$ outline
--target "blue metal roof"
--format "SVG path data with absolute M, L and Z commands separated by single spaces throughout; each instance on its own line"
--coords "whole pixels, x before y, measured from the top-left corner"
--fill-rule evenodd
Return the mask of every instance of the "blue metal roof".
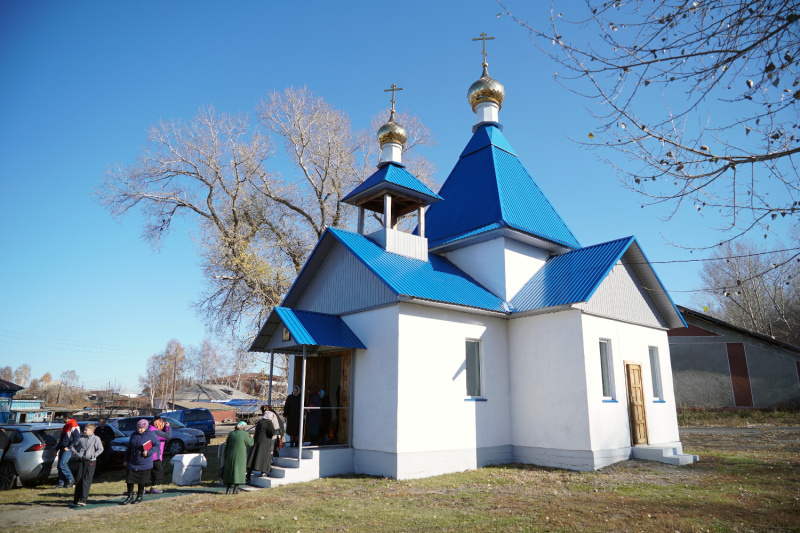
M 538 309 L 587 301 L 593 294 L 634 240 L 634 236 L 579 249 L 551 257 L 545 264 L 523 287 L 511 300 L 511 304 L 516 312 Z
M 295 310 L 283 307 L 275 307 L 273 311 L 289 331 L 290 335 L 298 345 L 309 345 L 332 346 L 346 348 L 352 348 L 365 349 L 366 347 L 339 316 L 306 311 Z
M 405 169 L 404 166 L 393 162 L 389 162 L 381 167 L 373 174 L 341 200 L 344 202 L 351 203 L 349 201 L 366 193 L 377 192 L 391 184 L 414 192 L 413 196 L 418 197 L 422 197 L 428 200 L 429 204 L 443 199 Z
M 445 200 L 430 207 L 426 213 L 426 236 L 431 243 L 451 242 L 492 224 L 505 226 L 572 248 L 579 248 L 580 244 L 519 160 L 498 128 L 493 125 L 484 125 L 477 129 L 439 193 Z
M 387 252 L 366 236 L 334 228 L 328 228 L 325 232 L 331 234 L 349 250 L 397 295 L 459 305 L 500 312 L 505 312 L 502 300 L 493 294 L 445 258 L 433 254 L 429 254 L 429 261 L 423 261 Z

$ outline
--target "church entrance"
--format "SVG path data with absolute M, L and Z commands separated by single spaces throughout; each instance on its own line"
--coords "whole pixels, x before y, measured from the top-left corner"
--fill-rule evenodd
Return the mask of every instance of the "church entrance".
M 631 434 L 631 442 L 632 446 L 644 444 L 648 444 L 648 435 L 641 369 L 641 365 L 637 363 L 625 363 L 628 392 L 629 404 L 629 411 Z
M 351 350 L 324 352 L 306 357 L 305 404 L 304 442 L 310 442 L 314 445 L 342 445 L 349 444 L 351 411 L 350 410 L 350 401 Z M 294 364 L 293 385 L 302 387 L 302 358 L 297 357 Z

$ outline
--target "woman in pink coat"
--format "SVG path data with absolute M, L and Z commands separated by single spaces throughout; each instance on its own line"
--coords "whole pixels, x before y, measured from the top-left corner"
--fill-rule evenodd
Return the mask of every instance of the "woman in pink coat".
M 154 450 L 153 461 L 153 467 L 151 471 L 151 487 L 147 492 L 151 494 L 159 494 L 163 492 L 155 486 L 163 481 L 164 472 L 162 463 L 164 455 L 165 444 L 171 437 L 171 430 L 168 423 L 156 415 L 152 424 L 148 429 L 159 438 L 160 445 L 157 450 Z

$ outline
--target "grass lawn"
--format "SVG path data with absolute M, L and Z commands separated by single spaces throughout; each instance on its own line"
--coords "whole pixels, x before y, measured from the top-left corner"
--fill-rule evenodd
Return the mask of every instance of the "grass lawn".
M 32 507 L 49 513 L 49 518 L 24 524 L 24 531 L 80 530 L 173 532 L 191 530 L 226 531 L 644 531 L 800 531 L 800 433 L 777 428 L 739 435 L 690 434 L 682 437 L 687 452 L 701 455 L 701 462 L 682 468 L 644 461 L 626 461 L 596 472 L 575 472 L 524 465 L 506 465 L 423 479 L 402 481 L 361 476 L 336 477 L 231 496 L 220 494 L 198 494 L 160 499 L 133 506 L 70 510 L 65 506 L 72 496 L 51 488 L 24 488 L 0 493 L 0 519 L 13 522 L 13 514 Z M 122 472 L 115 473 L 120 479 L 95 483 L 91 499 L 123 493 Z M 205 471 L 204 485 L 211 487 L 213 475 L 211 467 Z M 215 457 L 214 445 L 206 452 L 211 462 Z
M 745 427 L 762 425 L 789 426 L 800 427 L 800 410 L 754 409 L 698 409 L 678 408 L 678 422 L 681 427 L 691 427 L 695 426 L 706 427 Z

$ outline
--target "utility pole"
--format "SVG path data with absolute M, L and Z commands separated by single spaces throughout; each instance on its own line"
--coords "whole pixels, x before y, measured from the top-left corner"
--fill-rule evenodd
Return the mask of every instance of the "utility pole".
M 172 409 L 175 410 L 175 392 L 176 380 L 177 358 L 177 350 L 175 350 L 173 357 L 173 371 L 172 394 Z

